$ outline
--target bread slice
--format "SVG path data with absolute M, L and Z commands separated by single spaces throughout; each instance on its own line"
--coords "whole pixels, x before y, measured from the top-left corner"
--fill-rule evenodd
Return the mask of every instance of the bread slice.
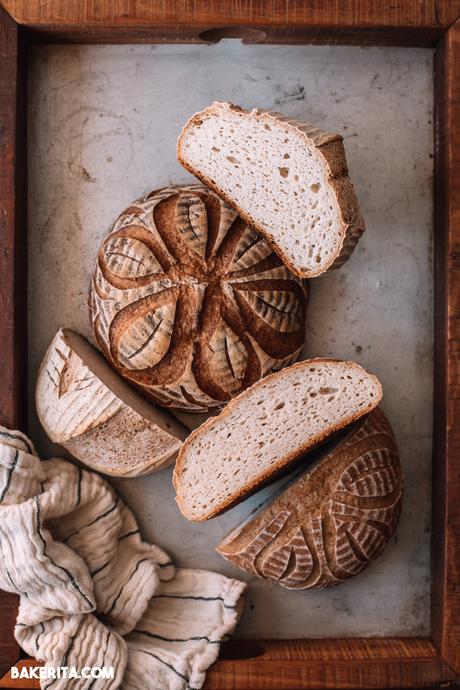
M 292 272 L 301 277 L 313 277 L 343 264 L 351 254 L 364 228 L 355 192 L 348 175 L 342 136 L 326 132 L 308 124 L 289 119 L 278 113 L 255 109 L 249 112 L 231 104 L 215 102 L 203 111 L 196 114 L 186 123 L 178 140 L 178 158 L 183 166 L 231 204 L 245 220 L 261 233 Z
M 348 431 L 344 431 L 320 453 L 315 462 L 302 471 L 244 523 L 233 531 L 217 548 L 218 552 L 241 569 L 291 589 L 303 589 L 325 587 L 335 585 L 361 572 L 379 555 L 393 534 L 400 516 L 403 487 L 403 477 L 395 438 L 388 421 L 378 407 Z
M 106 362 L 99 352 L 79 335 L 67 329 L 60 329 L 54 338 L 41 364 L 36 385 L 36 407 L 40 421 L 51 440 L 62 445 L 79 460 L 96 470 L 112 476 L 130 477 L 148 473 L 159 469 L 173 461 L 189 431 L 171 415 L 145 400 L 125 383 Z
M 217 417 L 211 418 L 191 434 L 180 450 L 173 477 L 179 507 L 186 519 L 199 521 L 209 519 L 235 504 L 329 436 L 367 413 L 377 406 L 382 396 L 381 385 L 377 379 L 355 363 L 323 359 L 315 359 L 300 362 L 264 378 L 232 400 Z

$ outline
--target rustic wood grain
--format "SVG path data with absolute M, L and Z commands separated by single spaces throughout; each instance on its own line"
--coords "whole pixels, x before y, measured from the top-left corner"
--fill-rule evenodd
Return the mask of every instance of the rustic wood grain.
M 220 659 L 208 672 L 204 690 L 303 690 L 319 688 L 379 689 L 421 687 L 449 687 L 453 690 L 454 674 L 437 654 L 431 641 L 423 638 L 358 638 L 352 639 L 295 640 L 285 641 L 232 641 L 224 645 Z M 8 673 L 0 682 L 0 688 L 39 688 L 36 681 L 13 680 Z M 17 665 L 39 665 L 33 660 L 26 660 Z
M 435 345 L 435 378 L 433 500 L 433 535 L 432 558 L 433 577 L 432 608 L 433 638 L 439 652 L 450 666 L 460 673 L 460 404 L 460 21 L 447 33 L 436 51 L 435 76 L 436 127 L 435 136 L 435 192 L 436 214 L 435 255 L 436 264 Z
M 0 325 L 0 424 L 15 427 L 25 425 L 27 352 L 26 325 L 26 288 L 27 278 L 25 204 L 25 62 L 20 59 L 18 28 L 5 11 L 0 8 Z M 0 598 L 0 677 L 20 655 L 12 634 L 17 608 L 17 597 L 3 592 Z
M 447 33 L 436 51 L 436 310 L 435 446 L 433 488 L 433 641 L 418 639 L 373 639 L 236 642 L 226 646 L 222 658 L 210 669 L 205 690 L 293 690 L 319 688 L 453 687 L 456 677 L 452 669 L 460 671 L 460 432 L 460 260 L 460 29 L 458 24 Z M 205 30 L 204 39 L 215 40 L 223 35 L 246 36 L 248 41 L 285 42 L 326 42 L 371 44 L 432 45 L 460 15 L 460 1 L 331 2 L 206 2 L 202 0 L 161 3 L 117 1 L 83 2 L 51 2 L 3 0 L 3 6 L 40 38 L 70 41 L 105 42 L 168 40 L 198 40 Z M 0 317 L 3 329 L 0 353 L 0 423 L 23 425 L 25 404 L 25 361 L 25 291 L 26 275 L 24 219 L 26 193 L 19 194 L 23 164 L 24 123 L 17 115 L 25 113 L 22 71 L 18 67 L 19 36 L 14 22 L 0 9 Z M 0 598 L 0 677 L 19 655 L 12 634 L 17 599 L 3 593 Z M 39 687 L 33 681 L 23 685 L 0 679 L 0 687 Z
M 0 680 L 0 688 L 5 689 L 13 688 L 18 690 L 25 688 L 40 688 L 40 681 L 37 679 L 11 679 L 11 673 L 7 672 Z M 34 667 L 43 664 L 40 664 L 33 659 L 25 659 L 15 664 L 20 672 L 24 668 Z
M 26 330 L 26 286 L 27 278 L 25 236 L 25 175 L 24 171 L 25 155 L 25 135 L 23 117 L 25 110 L 23 98 L 24 84 L 20 83 L 23 76 L 18 67 L 18 37 L 16 25 L 0 7 L 0 248 L 0 319 L 2 334 L 0 353 L 0 423 L 8 425 L 24 425 L 26 404 L 26 355 L 27 351 Z
M 460 16 L 460 0 L 310 0 L 169 0 L 165 2 L 153 2 L 145 0 L 68 0 L 64 3 L 59 0 L 3 0 L 3 5 L 16 20 L 31 30 L 35 38 L 54 41 L 110 43 L 131 42 L 191 42 L 203 40 L 213 41 L 226 36 L 238 36 L 250 42 L 285 43 L 341 43 L 433 46 L 448 27 Z
M 430 640 L 414 638 L 346 639 L 263 641 L 256 643 L 249 641 L 240 641 L 239 645 L 258 644 L 265 649 L 264 654 L 251 659 L 220 659 L 208 672 L 205 690 L 228 690 L 232 688 L 244 690 L 291 690 L 351 688 L 387 688 L 428 687 L 443 683 L 449 683 L 455 681 L 455 675 L 437 654 Z M 233 643 L 236 647 L 238 657 L 238 643 Z

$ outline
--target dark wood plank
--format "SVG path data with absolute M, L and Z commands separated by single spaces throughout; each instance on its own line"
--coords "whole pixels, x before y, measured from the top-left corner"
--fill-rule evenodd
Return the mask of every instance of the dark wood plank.
M 169 0 L 165 2 L 153 2 L 146 0 L 68 0 L 64 3 L 57 0 L 3 0 L 4 7 L 21 24 L 30 28 L 35 36 L 44 40 L 72 42 L 191 42 L 203 40 L 216 40 L 227 35 L 240 36 L 251 42 L 284 43 L 327 43 L 407 45 L 434 45 L 448 27 L 460 16 L 460 0 L 314 0 Z
M 433 637 L 440 654 L 460 674 L 460 360 L 460 21 L 447 32 L 436 52 L 435 67 L 436 135 L 435 144 L 435 185 L 436 225 L 435 246 L 436 268 L 435 340 L 435 375 L 433 501 L 433 581 L 432 614 Z
M 0 360 L 0 424 L 24 427 L 26 419 L 26 374 L 27 356 L 26 320 L 27 279 L 26 236 L 25 121 L 25 82 L 24 65 L 19 66 L 17 26 L 0 7 L 0 248 L 0 313 L 1 335 Z
M 25 172 L 25 61 L 20 57 L 18 31 L 15 22 L 0 7 L 0 325 L 0 423 L 12 427 L 24 427 L 26 418 L 26 374 L 27 352 L 26 323 L 26 294 L 27 278 L 25 209 L 26 205 Z M 0 676 L 7 670 L 19 655 L 19 649 L 13 638 L 13 629 L 17 608 L 17 597 L 3 592 L 0 597 Z
M 293 640 L 252 642 L 256 656 L 252 659 L 220 659 L 208 673 L 205 690 L 228 690 L 232 688 L 240 690 L 292 690 L 354 688 L 388 688 L 427 687 L 455 681 L 455 675 L 436 652 L 430 640 L 414 638 L 357 638 L 347 639 Z M 243 653 L 247 653 L 247 642 L 232 643 L 236 647 L 235 656 L 239 657 L 238 644 Z M 260 647 L 264 648 L 264 653 L 260 655 Z
M 210 690 L 226 690 L 231 687 L 249 690 L 294 690 L 298 688 L 344 688 L 425 687 L 456 680 L 447 664 L 459 671 L 460 637 L 459 579 L 460 571 L 459 548 L 456 537 L 460 532 L 460 485 L 460 434 L 455 425 L 460 416 L 460 230 L 460 138 L 459 131 L 460 47 L 459 30 L 456 26 L 445 36 L 436 58 L 437 137 L 436 172 L 437 225 L 436 258 L 439 283 L 436 300 L 436 446 L 434 477 L 434 559 L 433 622 L 434 640 L 439 654 L 427 640 L 329 640 L 293 642 L 262 642 L 263 654 L 252 659 L 223 658 L 210 671 L 206 688 Z M 22 426 L 24 402 L 25 353 L 25 310 L 25 233 L 15 234 L 14 229 L 23 227 L 25 196 L 18 195 L 23 167 L 21 157 L 22 121 L 17 122 L 17 95 L 16 90 L 18 37 L 15 25 L 0 10 L 0 239 L 2 250 L 0 258 L 0 315 L 3 319 L 3 339 L 0 351 L 0 409 L 3 423 Z M 364 15 L 357 13 L 356 29 L 344 20 L 345 28 L 336 20 L 332 32 L 321 14 L 315 24 L 306 14 L 279 28 L 264 21 L 268 38 L 291 42 L 314 38 L 350 42 L 353 37 L 379 43 L 381 31 L 388 38 L 392 31 L 404 33 L 409 14 L 397 25 L 388 7 L 389 19 L 375 28 L 365 28 Z M 420 17 L 414 19 L 416 41 L 433 41 L 448 26 L 458 9 L 457 3 L 439 3 L 435 23 L 432 18 L 418 24 Z M 0 668 L 11 665 L 11 633 L 16 603 L 3 595 L 0 599 Z M 63 23 L 53 21 L 51 35 L 72 39 L 74 28 L 68 7 L 78 10 L 79 3 L 69 3 L 63 11 Z M 131 40 L 150 40 L 153 35 L 146 18 L 141 21 L 134 14 L 127 17 Z M 111 23 L 102 18 L 100 30 L 94 12 L 79 36 L 83 41 L 90 36 L 97 42 Z M 118 33 L 111 35 L 118 42 L 125 36 L 122 14 L 114 18 Z M 157 18 L 155 29 L 165 41 L 172 37 Z M 208 18 L 201 26 L 213 29 L 222 23 Z M 230 26 L 241 26 L 244 16 L 236 13 Z M 182 38 L 187 36 L 185 27 L 169 27 Z M 423 3 L 403 3 L 408 7 L 419 13 Z M 257 15 L 249 13 L 254 20 L 244 22 L 244 26 L 257 27 Z M 248 40 L 260 40 L 260 34 L 248 33 Z M 52 8 L 56 3 L 42 3 L 40 7 Z M 97 5 L 101 10 L 109 5 L 103 2 Z M 142 37 L 137 22 L 144 27 Z M 401 3 L 391 5 L 400 10 Z M 30 3 L 19 3 L 27 9 Z
M 288 641 L 233 641 L 224 645 L 220 660 L 208 671 L 205 690 L 294 690 L 352 688 L 357 690 L 361 688 L 378 689 L 420 687 L 452 687 L 455 675 L 437 654 L 430 640 L 418 638 L 361 638 L 353 639 L 294 640 Z M 0 682 L 0 688 L 35 688 L 40 686 L 34 681 L 13 681 L 8 674 Z M 34 660 L 24 660 L 23 665 L 36 665 Z

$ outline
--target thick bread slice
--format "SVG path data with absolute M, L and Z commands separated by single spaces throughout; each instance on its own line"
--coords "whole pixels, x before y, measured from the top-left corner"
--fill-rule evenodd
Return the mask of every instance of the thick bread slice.
M 173 476 L 179 508 L 186 518 L 199 521 L 209 519 L 235 504 L 329 436 L 375 408 L 382 397 L 381 385 L 377 379 L 355 363 L 323 359 L 303 361 L 266 377 L 233 399 L 218 416 L 210 419 L 189 436 L 180 451 Z
M 144 474 L 160 469 L 174 460 L 189 431 L 171 415 L 147 402 L 127 385 L 111 368 L 100 354 L 81 336 L 67 329 L 60 329 L 54 338 L 41 364 L 36 385 L 36 407 L 40 421 L 51 440 L 64 446 L 77 458 L 94 469 L 109 475 L 126 477 Z
M 379 555 L 391 537 L 399 520 L 403 487 L 403 478 L 395 439 L 387 419 L 380 409 L 375 409 L 348 432 L 342 432 L 329 447 L 322 452 L 313 464 L 299 474 L 271 500 L 228 536 L 216 549 L 225 558 L 244 570 L 292 589 L 320 588 L 335 585 L 359 573 Z
M 241 217 L 263 234 L 286 265 L 299 277 L 315 277 L 330 268 L 337 268 L 348 259 L 364 229 L 364 225 L 353 186 L 349 178 L 342 136 L 326 132 L 308 124 L 289 119 L 278 113 L 255 109 L 249 112 L 231 104 L 215 102 L 203 111 L 196 114 L 186 123 L 178 140 L 178 158 L 183 166 L 221 196 L 237 210 Z

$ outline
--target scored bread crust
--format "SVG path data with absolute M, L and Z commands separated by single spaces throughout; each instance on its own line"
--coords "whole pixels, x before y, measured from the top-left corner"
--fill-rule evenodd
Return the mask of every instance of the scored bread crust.
M 270 374 L 260 380 L 231 400 L 221 412 L 215 417 L 211 417 L 187 437 L 180 450 L 175 465 L 172 479 L 176 494 L 176 501 L 182 514 L 190 521 L 205 521 L 222 513 L 242 501 L 296 462 L 303 454 L 312 449 L 340 430 L 355 422 L 363 416 L 375 409 L 382 399 L 382 387 L 377 377 L 365 371 L 361 366 L 354 362 L 330 358 L 315 358 L 298 362 L 285 369 Z M 210 510 L 199 517 L 193 517 L 187 508 L 186 502 L 181 495 L 181 479 L 184 472 L 183 467 L 188 449 L 197 438 L 211 433 L 217 421 L 227 418 L 235 407 L 243 403 L 253 390 L 265 386 L 270 380 L 276 380 L 288 375 L 292 370 L 310 366 L 319 363 L 338 363 L 347 365 L 350 369 L 355 368 L 365 372 L 377 385 L 379 393 L 372 401 L 367 408 L 360 409 L 350 415 L 331 429 L 317 434 L 314 439 L 301 444 L 296 449 L 280 458 L 277 462 L 272 464 L 259 478 L 248 483 L 226 500 L 222 500 L 214 509 Z
M 153 191 L 134 202 L 117 218 L 101 245 L 91 283 L 88 302 L 93 333 L 99 347 L 113 367 L 146 397 L 165 407 L 197 413 L 219 408 L 238 392 L 266 374 L 297 360 L 305 340 L 305 317 L 309 288 L 288 270 L 266 241 L 213 192 L 199 184 L 166 187 Z
M 67 329 L 60 329 L 53 339 L 42 361 L 37 378 L 35 396 L 37 413 L 41 424 L 52 441 L 60 444 L 85 464 L 98 471 L 111 476 L 132 477 L 154 472 L 173 462 L 188 431 L 181 423 L 167 412 L 144 400 L 124 382 L 118 376 L 103 359 L 101 354 L 80 336 Z
M 360 210 L 355 190 L 348 175 L 348 170 L 342 136 L 322 130 L 308 123 L 304 123 L 273 111 L 261 109 L 246 110 L 230 103 L 215 102 L 203 110 L 193 115 L 183 127 L 178 139 L 177 148 L 178 159 L 182 166 L 216 193 L 236 210 L 240 217 L 262 234 L 287 267 L 296 275 L 302 278 L 315 277 L 329 270 L 341 267 L 351 255 L 365 229 L 365 225 Z M 265 228 L 260 225 L 243 209 L 213 180 L 202 173 L 184 159 L 182 147 L 187 130 L 192 129 L 201 119 L 218 114 L 221 109 L 231 110 L 244 116 L 257 118 L 283 124 L 308 147 L 315 147 L 322 155 L 329 173 L 327 181 L 335 196 L 340 213 L 339 230 L 341 243 L 339 252 L 317 270 L 303 269 L 295 264 L 279 245 L 275 238 Z
M 390 425 L 381 409 L 377 408 L 325 450 L 313 464 L 298 474 L 273 497 L 222 541 L 216 549 L 223 557 L 242 569 L 291 589 L 323 588 L 335 585 L 359 573 L 380 554 L 393 534 L 400 516 L 403 487 L 403 478 L 396 441 Z

